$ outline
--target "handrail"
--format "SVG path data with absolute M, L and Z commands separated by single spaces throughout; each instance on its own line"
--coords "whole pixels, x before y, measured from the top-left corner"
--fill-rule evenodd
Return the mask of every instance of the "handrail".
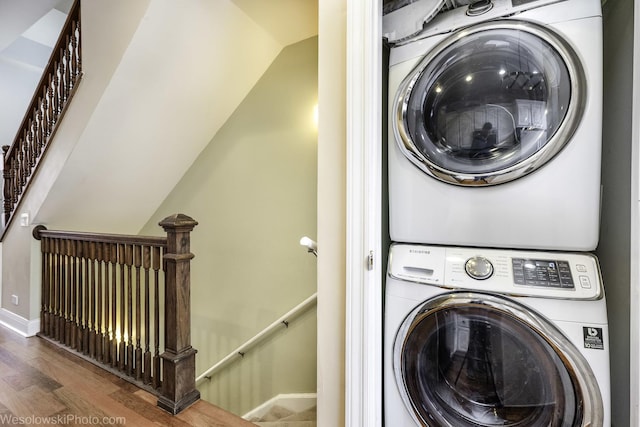
M 57 129 L 57 124 L 62 118 L 82 76 L 80 24 L 80 0 L 75 0 L 45 69 L 11 145 L 3 145 L 4 161 L 3 215 L 5 230 L 7 229 L 15 211 L 32 179 L 38 165 Z
M 119 243 L 137 245 L 149 245 L 166 246 L 166 237 L 131 235 L 118 234 L 98 233 L 58 230 L 49 230 L 42 225 L 37 225 L 33 231 L 34 236 L 45 237 L 81 241 L 89 241 L 103 243 Z
M 42 263 L 41 328 L 39 336 L 60 345 L 91 362 L 156 395 L 160 407 L 176 415 L 201 397 L 195 386 L 195 350 L 191 345 L 190 304 L 190 261 L 194 256 L 190 251 L 190 233 L 198 223 L 187 215 L 177 214 L 166 218 L 158 224 L 167 232 L 165 237 L 141 236 L 50 230 L 40 224 L 33 229 L 34 238 L 41 241 Z
M 215 372 L 219 371 L 223 367 L 238 357 L 243 357 L 249 349 L 280 327 L 284 326 L 288 328 L 290 321 L 297 316 L 313 305 L 317 303 L 317 292 L 316 292 L 279 318 L 253 337 L 237 348 L 201 374 L 196 377 L 196 384 L 200 382 L 204 379 L 210 380 Z

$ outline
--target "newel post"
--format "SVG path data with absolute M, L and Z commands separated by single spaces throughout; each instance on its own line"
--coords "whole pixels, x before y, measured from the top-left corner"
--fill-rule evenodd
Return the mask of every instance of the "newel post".
M 195 386 L 195 356 L 197 351 L 191 346 L 190 338 L 191 334 L 190 311 L 190 261 L 194 256 L 190 251 L 190 233 L 198 223 L 188 216 L 181 214 L 176 214 L 162 220 L 159 224 L 167 232 L 167 248 L 164 258 L 166 264 L 165 271 L 165 352 L 161 355 L 163 372 L 162 393 L 158 400 L 157 405 L 175 415 L 199 399 L 201 395 Z

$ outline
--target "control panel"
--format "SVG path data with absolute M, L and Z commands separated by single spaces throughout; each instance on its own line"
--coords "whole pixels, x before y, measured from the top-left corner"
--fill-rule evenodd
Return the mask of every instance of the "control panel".
M 549 298 L 591 299 L 599 298 L 602 292 L 601 277 L 597 259 L 592 254 L 578 253 L 565 253 L 534 251 L 432 246 L 405 244 L 396 244 L 391 247 L 388 274 L 393 278 L 417 283 L 433 285 L 454 289 L 458 288 L 496 292 L 514 295 L 541 296 Z

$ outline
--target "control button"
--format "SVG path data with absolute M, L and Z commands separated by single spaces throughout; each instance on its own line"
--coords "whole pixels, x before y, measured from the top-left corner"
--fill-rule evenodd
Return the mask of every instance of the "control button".
M 576 270 L 579 272 L 587 272 L 587 267 L 585 265 L 581 264 L 577 264 L 576 266 Z
M 465 270 L 468 275 L 472 278 L 479 280 L 483 280 L 489 278 L 493 273 L 493 266 L 490 261 L 485 258 L 480 256 L 476 256 L 471 258 L 466 261 L 465 266 Z
M 588 276 L 579 276 L 579 280 L 582 288 L 589 289 L 591 288 L 591 285 L 590 280 Z

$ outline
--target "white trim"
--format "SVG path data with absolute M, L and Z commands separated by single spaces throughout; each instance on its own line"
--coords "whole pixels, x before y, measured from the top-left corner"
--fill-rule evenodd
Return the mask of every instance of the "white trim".
M 350 427 L 377 427 L 382 425 L 382 335 L 381 234 L 381 200 L 382 196 L 381 173 L 382 151 L 381 104 L 382 82 L 381 63 L 381 0 L 376 0 L 348 1 L 347 18 L 347 279 L 346 302 L 345 384 L 345 426 Z M 368 257 L 372 255 L 372 268 L 368 268 Z
M 0 325 L 4 326 L 25 337 L 32 337 L 40 331 L 40 319 L 28 320 L 4 308 L 0 308 Z
M 640 338 L 640 298 L 640 292 L 638 288 L 640 281 L 640 269 L 637 262 L 640 256 L 640 212 L 640 170 L 640 124 L 637 118 L 640 111 L 640 38 L 640 6 L 639 2 L 634 2 L 633 68 L 632 75 L 632 106 L 631 175 L 630 256 L 630 291 L 630 330 L 630 367 L 630 378 L 629 403 L 630 407 L 629 426 L 640 426 Z
M 295 393 L 293 394 L 280 394 L 275 396 L 249 412 L 242 416 L 243 419 L 249 420 L 252 418 L 260 418 L 270 410 L 273 406 L 280 406 L 285 408 L 294 412 L 301 412 L 311 408 L 317 403 L 317 393 Z

